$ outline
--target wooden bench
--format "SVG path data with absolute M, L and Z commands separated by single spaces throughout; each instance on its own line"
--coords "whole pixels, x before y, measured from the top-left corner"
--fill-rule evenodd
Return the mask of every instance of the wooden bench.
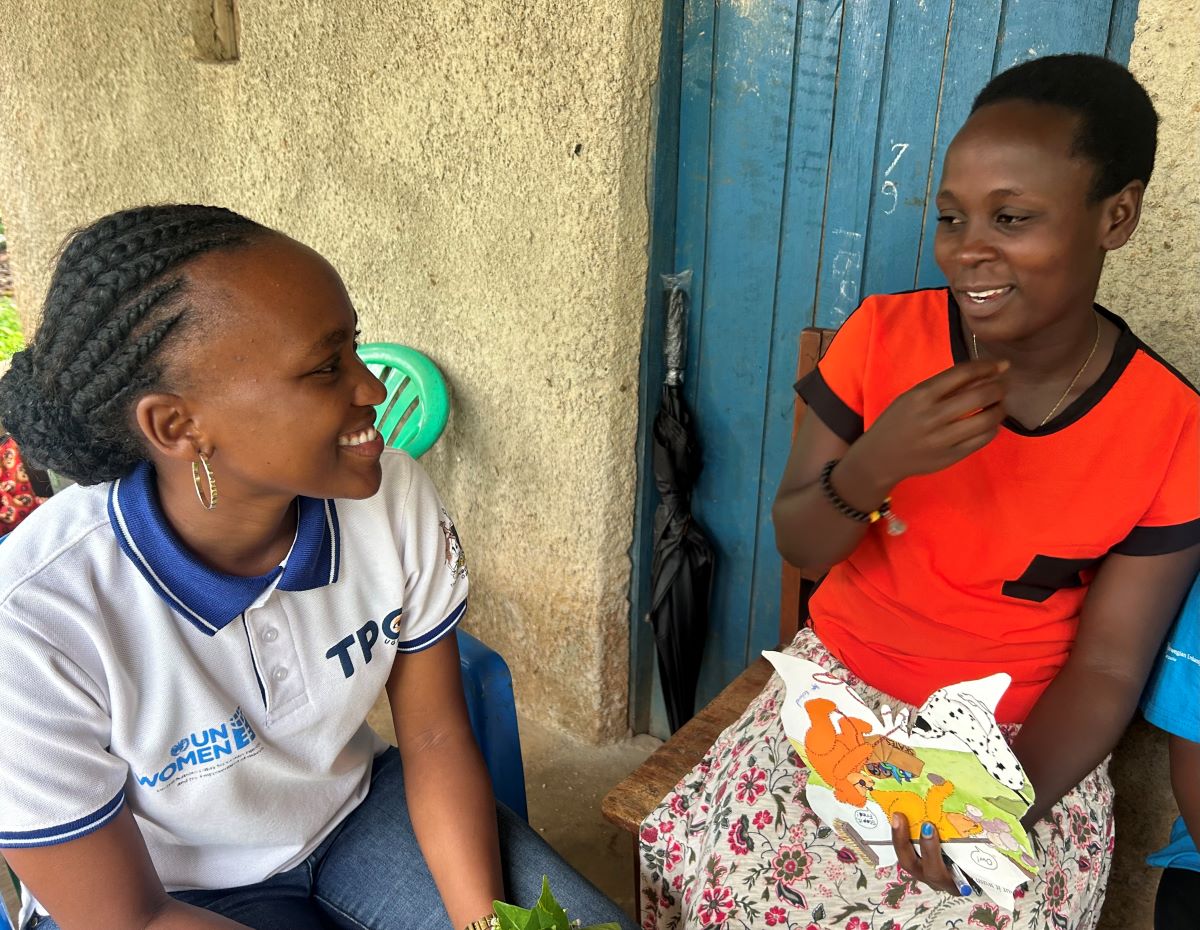
M 1145 856 L 1165 842 L 1177 810 L 1171 791 L 1165 736 L 1139 718 L 1130 727 L 1115 751 L 1110 771 L 1117 790 L 1116 816 L 1118 837 L 1104 910 L 1097 930 L 1152 930 L 1157 873 L 1145 866 Z M 601 808 L 605 819 L 630 834 L 634 849 L 634 900 L 640 904 L 640 860 L 637 843 L 640 826 L 661 801 L 704 756 L 723 730 L 735 721 L 769 680 L 773 669 L 761 656 L 636 769 L 603 798 Z M 800 627 L 812 585 L 795 567 L 783 562 L 779 643 L 789 643 Z M 831 341 L 835 331 L 809 327 L 801 333 L 797 379 L 812 371 Z M 797 396 L 793 436 L 807 408 Z

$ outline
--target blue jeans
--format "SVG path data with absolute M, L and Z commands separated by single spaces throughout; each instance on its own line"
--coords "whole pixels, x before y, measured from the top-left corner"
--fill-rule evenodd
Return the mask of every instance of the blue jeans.
M 402 767 L 399 752 L 392 747 L 374 761 L 370 791 L 365 799 L 304 862 L 263 882 L 239 888 L 175 892 L 176 899 L 223 915 L 254 930 L 447 930 L 450 921 L 415 839 L 404 793 Z M 582 918 L 584 926 L 613 920 L 624 930 L 636 930 L 635 925 L 612 902 L 556 854 L 532 828 L 503 805 L 498 805 L 498 822 L 506 895 L 510 902 L 530 908 L 540 893 L 542 875 L 548 876 L 553 893 L 573 918 Z M 25 930 L 58 930 L 52 919 L 33 919 Z

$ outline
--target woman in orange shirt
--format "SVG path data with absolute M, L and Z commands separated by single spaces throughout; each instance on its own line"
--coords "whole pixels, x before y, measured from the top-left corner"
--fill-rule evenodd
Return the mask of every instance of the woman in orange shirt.
M 824 580 L 812 599 L 810 624 L 788 648 L 850 683 L 870 707 L 913 708 L 941 686 L 1004 671 L 1014 679 L 996 712 L 1037 794 L 1025 820 L 1040 868 L 1011 915 L 962 890 L 942 858 L 936 826 L 893 819 L 893 840 L 901 868 L 873 869 L 823 825 L 803 800 L 806 775 L 787 746 L 776 710 L 783 698 L 777 678 L 649 819 L 643 836 L 644 928 L 709 926 L 895 930 L 920 927 L 1091 928 L 1098 919 L 1114 836 L 1106 759 L 1133 714 L 1160 642 L 1200 562 L 1200 405 L 1195 389 L 1135 337 L 1120 318 L 1094 303 L 1104 259 L 1134 233 L 1154 158 L 1157 118 L 1146 93 L 1123 67 L 1098 57 L 1073 55 L 1034 60 L 1000 75 L 984 89 L 946 155 L 937 201 L 936 256 L 949 288 L 870 298 L 845 323 L 816 372 L 796 387 L 810 407 L 795 443 L 773 508 L 779 550 L 789 562 Z

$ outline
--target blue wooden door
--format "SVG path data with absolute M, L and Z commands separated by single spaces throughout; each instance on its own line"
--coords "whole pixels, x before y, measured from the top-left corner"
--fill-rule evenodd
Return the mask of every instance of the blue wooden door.
M 698 708 L 777 639 L 780 567 L 768 511 L 790 444 L 798 333 L 806 325 L 838 326 L 866 294 L 942 284 L 931 250 L 936 211 L 929 206 L 947 144 L 966 118 L 971 100 L 993 74 L 1028 58 L 1065 51 L 1095 52 L 1127 62 L 1137 0 L 688 0 L 668 4 L 665 17 L 648 321 L 644 346 L 642 428 L 648 431 L 660 377 L 657 275 L 692 270 L 686 394 L 698 424 L 705 464 L 693 510 L 717 546 L 718 568 Z M 663 732 L 662 716 L 649 710 L 658 690 L 645 623 L 649 564 L 647 531 L 654 502 L 643 443 L 634 588 L 634 727 Z

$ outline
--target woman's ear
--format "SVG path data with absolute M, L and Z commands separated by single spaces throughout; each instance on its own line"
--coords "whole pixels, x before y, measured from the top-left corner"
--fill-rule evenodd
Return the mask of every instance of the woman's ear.
M 141 397 L 135 408 L 135 418 L 138 426 L 153 451 L 165 457 L 183 460 L 195 460 L 198 450 L 203 450 L 204 438 L 188 409 L 186 402 L 179 395 L 168 393 L 152 393 Z
M 1105 199 L 1102 211 L 1101 246 L 1105 251 L 1112 251 L 1121 247 L 1127 242 L 1138 225 L 1145 187 L 1141 180 L 1135 180 L 1130 182 L 1119 192 Z

